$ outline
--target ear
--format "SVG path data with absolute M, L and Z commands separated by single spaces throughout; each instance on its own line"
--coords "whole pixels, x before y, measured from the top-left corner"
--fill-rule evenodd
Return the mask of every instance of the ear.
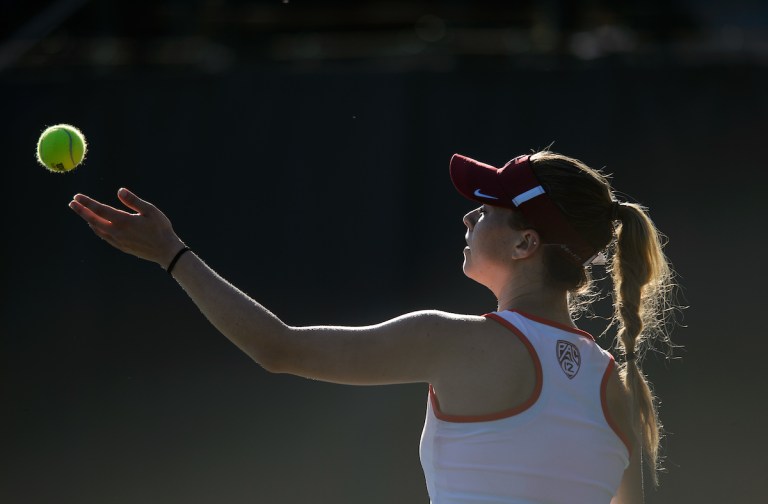
M 513 257 L 516 259 L 523 259 L 531 257 L 541 246 L 541 239 L 537 231 L 529 229 L 519 231 L 513 252 Z

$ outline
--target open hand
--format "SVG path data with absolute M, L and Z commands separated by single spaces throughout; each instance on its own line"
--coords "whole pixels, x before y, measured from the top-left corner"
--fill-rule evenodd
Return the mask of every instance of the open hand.
M 68 206 L 89 224 L 94 233 L 121 251 L 134 255 L 140 258 L 155 262 L 164 268 L 168 266 L 173 257 L 185 245 L 174 232 L 170 220 L 154 205 L 141 199 L 125 188 L 118 190 L 118 198 L 127 207 L 137 213 L 127 212 L 99 202 L 82 194 L 76 194 Z

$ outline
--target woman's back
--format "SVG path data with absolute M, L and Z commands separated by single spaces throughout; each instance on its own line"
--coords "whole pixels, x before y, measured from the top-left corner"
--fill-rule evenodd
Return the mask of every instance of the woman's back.
M 430 388 L 430 398 L 421 446 L 421 456 L 430 495 L 435 504 L 474 502 L 565 503 L 608 503 L 615 494 L 629 460 L 629 440 L 616 424 L 608 407 L 607 386 L 614 369 L 613 359 L 586 333 L 514 311 L 505 311 L 488 316 L 508 329 L 510 338 L 520 338 L 533 364 L 534 385 L 525 399 L 509 409 L 485 415 L 470 416 L 446 414 L 440 407 L 439 389 Z M 498 388 L 504 389 L 506 384 L 500 383 Z

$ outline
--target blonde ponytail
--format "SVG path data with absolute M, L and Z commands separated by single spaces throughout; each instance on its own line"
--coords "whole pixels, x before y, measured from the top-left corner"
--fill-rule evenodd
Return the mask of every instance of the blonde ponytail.
M 671 267 L 663 252 L 663 238 L 643 207 L 637 204 L 616 202 L 607 176 L 576 159 L 548 151 L 541 151 L 530 156 L 534 172 L 551 197 L 586 241 L 594 246 L 596 251 L 608 249 L 610 262 L 607 266 L 613 281 L 614 311 L 610 326 L 617 327 L 615 348 L 624 358 L 619 371 L 624 384 L 632 396 L 632 415 L 636 434 L 642 442 L 642 450 L 654 487 L 658 484 L 657 472 L 661 469 L 659 448 L 662 426 L 658 418 L 656 399 L 640 365 L 647 349 L 662 347 L 669 351 L 673 348 L 667 332 L 678 307 L 672 302 L 674 285 Z M 553 247 L 548 247 L 544 256 L 549 283 L 567 289 L 572 313 L 582 312 L 595 297 L 590 276 L 590 269 L 566 259 Z
M 616 347 L 626 358 L 620 369 L 620 376 L 633 397 L 633 414 L 637 434 L 641 437 L 643 452 L 653 486 L 658 486 L 658 472 L 661 468 L 659 450 L 662 428 L 657 412 L 656 399 L 640 366 L 643 356 L 656 339 L 671 348 L 666 322 L 667 316 L 670 312 L 670 294 L 674 286 L 670 265 L 662 250 L 662 237 L 642 206 L 631 203 L 623 203 L 617 206 L 618 225 L 615 252 L 610 268 L 614 286 L 614 322 L 617 326 Z

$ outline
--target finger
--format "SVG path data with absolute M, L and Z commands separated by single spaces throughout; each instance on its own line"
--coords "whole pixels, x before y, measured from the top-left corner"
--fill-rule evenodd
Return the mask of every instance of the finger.
M 152 204 L 140 198 L 126 188 L 120 188 L 118 191 L 118 197 L 123 204 L 143 215 L 146 215 L 156 210 L 156 207 Z
M 73 199 L 73 200 L 87 208 L 92 212 L 106 220 L 114 222 L 115 221 L 130 216 L 130 214 L 124 211 L 99 202 L 83 194 L 76 194 Z
M 76 200 L 72 200 L 69 204 L 70 208 L 88 223 L 90 227 L 106 230 L 113 224 L 110 221 L 96 214 L 88 207 Z
M 119 248 L 113 236 L 107 232 L 101 229 L 97 228 L 93 226 L 90 226 L 94 233 L 102 239 L 114 247 Z
M 89 224 L 89 226 L 96 235 L 104 241 L 115 248 L 119 250 L 125 250 L 118 243 L 114 236 L 105 230 L 96 227 Z

